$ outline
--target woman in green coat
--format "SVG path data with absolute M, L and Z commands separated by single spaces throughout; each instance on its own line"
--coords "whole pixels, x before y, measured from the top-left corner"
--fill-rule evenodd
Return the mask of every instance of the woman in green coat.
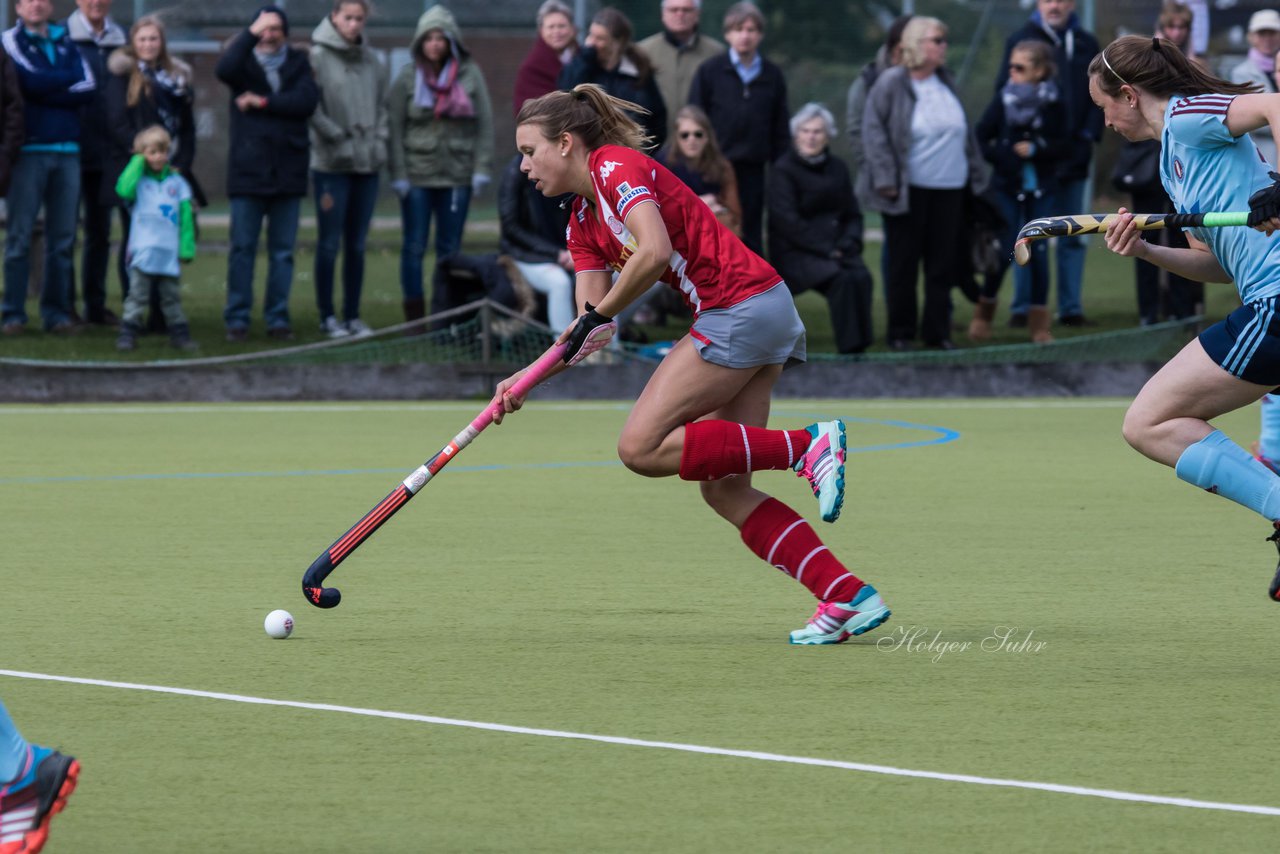
M 389 167 L 392 187 L 400 198 L 403 230 L 400 274 L 406 320 L 424 317 L 423 263 L 432 216 L 436 217 L 436 261 L 459 251 L 471 196 L 488 184 L 493 145 L 492 107 L 482 73 L 465 47 L 453 15 L 442 6 L 433 6 L 420 17 L 410 49 L 413 61 L 400 70 L 390 88 L 388 109 L 390 122 Z M 436 288 L 432 301 L 432 313 L 449 308 L 444 288 Z

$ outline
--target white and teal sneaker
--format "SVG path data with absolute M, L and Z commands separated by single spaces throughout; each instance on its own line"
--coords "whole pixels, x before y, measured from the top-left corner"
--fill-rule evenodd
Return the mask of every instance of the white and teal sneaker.
M 833 522 L 839 517 L 844 499 L 846 447 L 846 430 L 842 419 L 828 422 L 820 422 L 806 428 L 812 437 L 807 449 L 793 467 L 798 475 L 806 478 L 819 502 L 822 519 L 827 522 Z
M 835 644 L 842 643 L 850 637 L 860 635 L 879 626 L 890 617 L 891 612 L 875 588 L 868 584 L 863 586 L 850 603 L 821 603 L 804 628 L 790 632 L 790 643 L 804 645 Z

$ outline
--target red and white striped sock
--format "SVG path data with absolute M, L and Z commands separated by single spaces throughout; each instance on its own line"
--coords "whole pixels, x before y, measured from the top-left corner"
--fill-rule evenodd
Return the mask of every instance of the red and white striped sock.
M 713 480 L 754 471 L 781 470 L 791 467 L 805 452 L 812 437 L 807 430 L 779 430 L 749 426 L 729 421 L 705 420 L 686 424 L 679 474 L 680 479 L 695 481 Z
M 835 558 L 806 521 L 787 505 L 773 498 L 767 498 L 748 516 L 741 528 L 742 541 L 759 557 L 799 581 L 823 602 L 849 602 L 865 584 Z

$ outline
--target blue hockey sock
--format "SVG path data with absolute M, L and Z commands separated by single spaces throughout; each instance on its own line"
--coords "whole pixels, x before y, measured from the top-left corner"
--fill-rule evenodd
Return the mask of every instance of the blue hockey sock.
M 0 702 L 0 785 L 11 781 L 22 772 L 29 753 L 29 745 L 18 731 L 2 702 Z
M 1178 459 L 1175 469 L 1178 478 L 1246 506 L 1272 521 L 1280 519 L 1280 477 L 1254 458 L 1249 453 L 1226 437 L 1221 431 L 1215 430 L 1202 440 L 1188 447 Z
M 1261 456 L 1274 461 L 1280 460 L 1280 395 L 1268 394 L 1261 399 L 1261 428 L 1259 436 L 1259 452 Z

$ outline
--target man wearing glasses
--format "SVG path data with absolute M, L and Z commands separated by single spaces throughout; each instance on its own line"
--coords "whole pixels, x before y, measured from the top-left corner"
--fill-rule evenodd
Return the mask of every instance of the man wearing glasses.
M 1058 171 L 1060 188 L 1054 199 L 1054 209 L 1067 213 L 1082 212 L 1093 150 L 1103 130 L 1103 114 L 1093 103 L 1088 90 L 1088 65 L 1101 50 L 1096 37 L 1083 28 L 1075 13 L 1075 0 L 1038 0 L 1036 9 L 1025 24 L 1007 39 L 995 90 L 1000 90 L 1008 79 L 1008 62 L 1014 46 L 1025 39 L 1047 42 L 1053 49 L 1060 95 L 1066 109 L 1068 137 L 1074 141 L 1072 153 L 1061 161 Z M 1058 322 L 1066 326 L 1086 326 L 1081 294 L 1086 250 L 1084 237 L 1057 238 L 1056 259 Z M 1029 303 L 1029 288 L 1016 289 L 1010 309 L 1010 325 L 1026 326 Z
M 675 116 L 680 107 L 688 103 L 689 90 L 695 71 L 702 62 L 725 51 L 725 44 L 699 33 L 701 0 L 662 0 L 661 11 L 663 30 L 639 42 L 638 47 L 647 54 L 652 62 L 654 76 L 667 109 L 668 121 L 667 138 L 674 138 Z

